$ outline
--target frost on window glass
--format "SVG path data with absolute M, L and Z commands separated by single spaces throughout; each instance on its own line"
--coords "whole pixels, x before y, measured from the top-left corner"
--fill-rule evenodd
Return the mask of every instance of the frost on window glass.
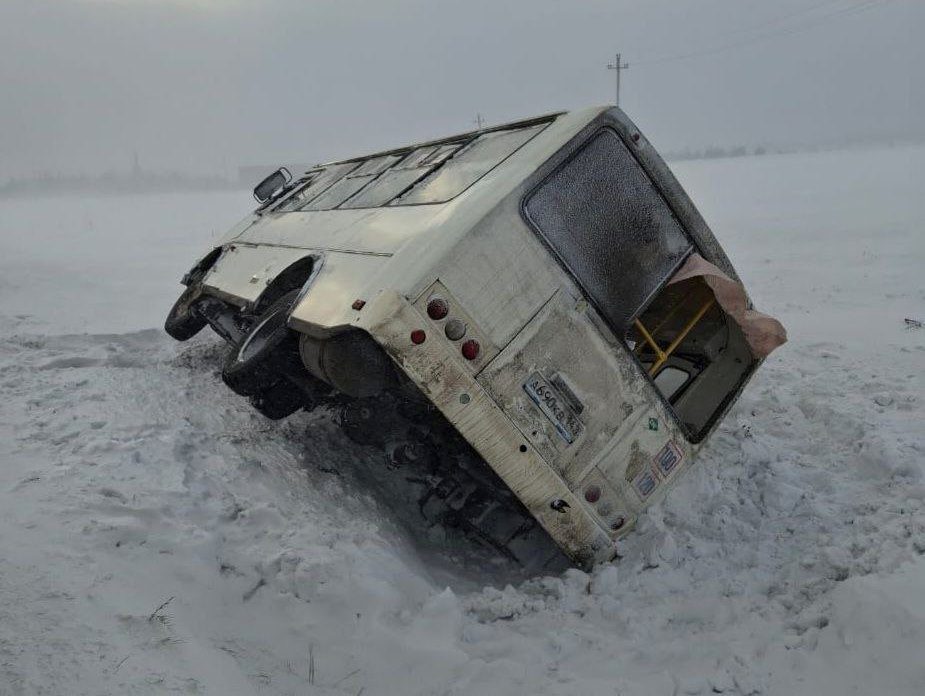
M 312 200 L 325 190 L 334 182 L 356 166 L 355 162 L 350 163 L 334 164 L 307 174 L 309 178 L 298 191 L 284 201 L 277 210 L 283 212 L 297 210 Z
M 391 204 L 400 205 L 442 202 L 450 199 L 462 192 L 544 128 L 546 124 L 540 124 L 530 127 L 492 132 L 479 136 L 455 154 L 451 152 L 444 153 L 443 158 L 452 157 L 417 184 L 404 195 Z
M 691 251 L 692 245 L 663 197 L 615 131 L 604 129 L 595 135 L 561 167 L 550 175 L 527 200 L 525 208 L 529 221 L 547 242 L 561 262 L 585 290 L 609 324 L 621 334 L 625 334 L 640 310 Z
M 386 155 L 368 159 L 312 201 L 301 209 L 306 210 L 323 210 L 335 208 L 349 199 L 391 166 L 402 158 L 397 155 Z
M 421 147 L 407 154 L 389 170 L 383 173 L 364 189 L 341 206 L 343 208 L 355 208 L 374 207 L 385 205 L 420 179 L 459 148 L 460 144 L 438 146 L 436 145 Z

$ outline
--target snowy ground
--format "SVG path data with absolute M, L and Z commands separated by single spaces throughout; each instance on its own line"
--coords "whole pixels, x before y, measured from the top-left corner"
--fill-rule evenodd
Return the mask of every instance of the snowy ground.
M 261 419 L 216 379 L 222 348 L 208 336 L 178 347 L 156 329 L 179 288 L 175 281 L 199 252 L 249 207 L 247 194 L 0 200 L 0 676 L 0 694 L 460 694 L 647 694 L 916 695 L 925 691 L 925 329 L 906 328 L 904 317 L 925 319 L 925 199 L 921 196 L 925 147 L 683 163 L 674 167 L 735 261 L 760 307 L 780 316 L 792 340 L 766 363 L 686 481 L 644 520 L 617 565 L 526 580 L 460 538 L 436 539 L 407 522 L 368 473 L 380 465 L 376 454 L 349 443 L 323 416 L 302 414 L 276 425 Z

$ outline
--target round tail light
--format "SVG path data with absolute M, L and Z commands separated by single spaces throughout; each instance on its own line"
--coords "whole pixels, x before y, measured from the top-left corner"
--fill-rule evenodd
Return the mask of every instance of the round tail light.
M 478 356 L 480 352 L 480 345 L 475 339 L 471 339 L 463 343 L 461 350 L 463 357 L 468 360 L 475 360 Z
M 445 329 L 445 334 L 448 339 L 455 341 L 464 337 L 467 329 L 466 324 L 459 319 L 451 318 L 446 322 Z
M 584 496 L 587 502 L 592 503 L 596 503 L 600 498 L 601 494 L 601 490 L 599 486 L 595 485 L 592 485 L 585 489 Z
M 412 331 L 410 335 L 411 342 L 416 345 L 422 344 L 426 339 L 426 335 L 425 331 L 421 329 L 417 329 Z
M 432 298 L 427 305 L 427 314 L 431 319 L 436 321 L 441 320 L 447 316 L 449 309 L 447 302 L 440 298 Z

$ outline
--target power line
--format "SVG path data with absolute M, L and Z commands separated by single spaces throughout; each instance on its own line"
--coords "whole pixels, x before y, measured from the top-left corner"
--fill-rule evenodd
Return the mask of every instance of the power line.
M 740 47 L 751 45 L 768 39 L 787 36 L 809 30 L 829 20 L 858 14 L 886 4 L 893 0 L 866 0 L 851 6 L 838 8 L 809 20 L 805 23 L 756 34 L 748 39 L 730 43 L 711 48 L 685 53 L 637 61 L 635 65 L 655 65 L 714 54 Z M 789 18 L 812 11 L 830 3 L 821 3 L 811 8 L 807 8 L 802 12 L 793 13 Z M 785 19 L 780 17 L 777 21 L 773 21 L 757 26 L 762 27 L 768 24 L 779 23 Z M 756 27 L 738 30 L 739 33 L 754 31 Z
M 732 30 L 730 34 L 752 33 L 770 27 L 781 24 L 800 16 L 814 13 L 815 11 L 828 6 L 839 4 L 845 0 L 825 0 L 825 1 L 776 17 L 752 26 Z
M 853 6 L 839 8 L 815 18 L 807 24 L 784 27 L 779 30 L 761 33 L 747 39 L 726 44 L 711 48 L 694 51 L 688 53 L 672 55 L 651 59 L 638 61 L 637 64 L 646 65 L 654 65 L 713 54 L 739 47 L 751 45 L 760 41 L 801 32 L 814 27 L 826 20 L 865 11 L 892 0 L 884 0 L 876 1 L 866 0 Z M 739 33 L 752 31 L 756 28 L 738 29 Z M 817 5 L 812 9 L 817 9 L 823 5 Z
M 814 27 L 822 21 L 847 13 L 853 13 L 859 10 L 870 9 L 876 5 L 891 0 L 883 0 L 879 3 L 866 0 L 853 6 L 837 8 L 830 12 L 817 17 L 808 24 L 794 27 L 789 26 L 767 32 L 757 34 L 744 40 L 734 42 L 710 48 L 693 51 L 688 53 L 672 55 L 651 59 L 638 61 L 638 64 L 647 65 L 654 65 L 713 54 L 739 47 L 751 45 L 757 42 L 770 38 L 789 35 Z M 780 18 L 776 21 L 772 20 L 763 24 L 738 30 L 733 33 L 746 33 L 753 32 L 769 24 L 779 23 L 785 19 L 812 11 L 831 3 L 831 2 L 817 4 L 811 8 L 806 8 L 803 12 L 799 12 Z
M 752 45 L 768 39 L 787 36 L 809 30 L 829 20 L 861 13 L 887 3 L 892 0 L 866 0 L 852 6 L 837 8 L 830 12 L 818 16 L 801 25 L 783 27 L 779 29 L 757 34 L 747 39 L 712 48 L 695 51 L 689 53 L 641 61 L 638 64 L 651 65 L 665 63 L 695 57 L 709 55 L 740 47 Z

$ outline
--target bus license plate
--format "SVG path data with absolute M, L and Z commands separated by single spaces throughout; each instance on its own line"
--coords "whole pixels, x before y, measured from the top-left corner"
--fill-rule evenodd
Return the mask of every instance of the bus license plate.
M 524 391 L 554 425 L 557 432 L 568 444 L 572 444 L 582 432 L 582 425 L 578 418 L 557 389 L 546 381 L 539 373 L 535 371 L 523 384 Z

